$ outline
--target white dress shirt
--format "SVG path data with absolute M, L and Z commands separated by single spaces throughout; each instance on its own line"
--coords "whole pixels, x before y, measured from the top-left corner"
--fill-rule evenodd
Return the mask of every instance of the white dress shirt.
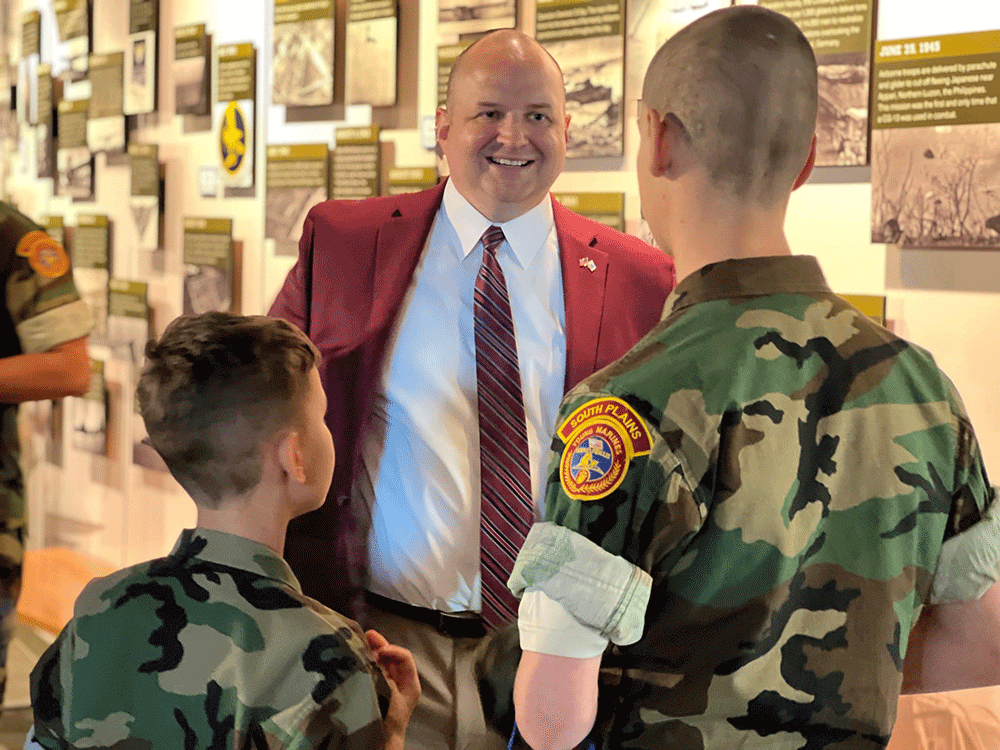
M 355 489 L 372 509 L 370 548 L 371 591 L 409 604 L 446 611 L 481 611 L 480 544 L 480 459 L 473 307 L 474 284 L 482 262 L 481 234 L 492 224 L 458 193 L 450 181 L 404 301 L 386 353 L 373 425 L 364 439 L 363 467 Z M 512 310 L 527 423 L 532 492 L 540 518 L 550 445 L 565 378 L 565 316 L 559 251 L 549 198 L 527 213 L 501 225 L 506 239 L 496 254 L 506 280 Z

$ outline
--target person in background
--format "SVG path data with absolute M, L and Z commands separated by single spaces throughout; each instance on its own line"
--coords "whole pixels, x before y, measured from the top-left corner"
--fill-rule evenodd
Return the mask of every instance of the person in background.
M 291 525 L 285 554 L 307 592 L 341 611 L 357 612 L 358 590 L 366 588 L 367 622 L 415 653 L 424 694 L 411 722 L 408 740 L 417 748 L 502 747 L 506 739 L 487 732 L 473 674 L 476 651 L 487 631 L 514 619 L 516 603 L 504 587 L 517 550 L 540 507 L 546 459 L 559 400 L 568 388 L 627 351 L 658 319 L 674 278 L 671 260 L 648 245 L 564 209 L 548 192 L 565 164 L 568 128 L 563 78 L 557 63 L 537 42 L 517 30 L 492 31 L 466 49 L 451 68 L 446 105 L 437 112 L 437 137 L 451 171 L 446 182 L 421 193 L 353 202 L 328 201 L 314 207 L 305 220 L 299 255 L 269 313 L 299 325 L 322 352 L 321 376 L 329 401 L 327 417 L 340 456 L 328 504 Z
M 704 15 L 669 39 L 652 59 L 645 76 L 638 118 L 637 174 L 643 211 L 658 244 L 674 254 L 679 282 L 667 301 L 661 322 L 623 358 L 582 382 L 563 401 L 555 434 L 544 521 L 534 525 L 517 559 L 510 589 L 522 597 L 518 619 L 523 650 L 514 687 L 515 718 L 523 740 L 537 750 L 571 748 L 588 733 L 599 749 L 881 748 L 890 740 L 914 624 L 926 620 L 923 652 L 933 651 L 936 690 L 1000 682 L 996 635 L 1000 617 L 1000 512 L 961 398 L 928 352 L 880 327 L 831 291 L 815 258 L 793 254 L 783 230 L 790 193 L 809 177 L 816 149 L 817 71 L 813 49 L 787 17 L 757 6 L 735 6 Z M 964 637 L 949 644 L 942 618 Z M 968 652 L 949 663 L 940 657 L 959 648 Z M 919 673 L 906 687 L 920 689 Z
M 25 488 L 21 467 L 17 423 L 18 405 L 23 402 L 84 395 L 88 388 L 91 370 L 86 338 L 92 327 L 92 314 L 79 295 L 73 281 L 71 262 L 65 249 L 36 223 L 6 203 L 0 202 L 0 276 L 5 304 L 0 309 L 0 703 L 6 683 L 6 657 L 15 622 L 16 608 L 22 581 L 22 567 L 27 531 L 27 514 Z
M 411 654 L 304 595 L 282 555 L 288 520 L 319 507 L 326 498 L 335 462 L 334 446 L 324 419 L 326 401 L 316 367 L 318 353 L 302 333 L 286 322 L 264 317 L 214 312 L 175 319 L 158 341 L 150 341 L 136 394 L 150 442 L 197 506 L 197 527 L 183 531 L 170 554 L 91 581 L 76 601 L 73 618 L 39 660 L 30 676 L 34 724 L 27 746 L 53 748 L 94 746 L 402 749 L 407 721 L 421 691 Z

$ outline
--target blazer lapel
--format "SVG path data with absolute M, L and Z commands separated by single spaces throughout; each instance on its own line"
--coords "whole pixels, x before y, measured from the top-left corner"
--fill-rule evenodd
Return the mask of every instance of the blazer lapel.
M 596 370 L 599 338 L 609 260 L 607 253 L 597 247 L 597 237 L 574 219 L 575 215 L 553 199 L 553 214 L 560 251 L 563 282 L 566 336 L 566 367 L 565 390 L 567 391 Z
M 442 199 L 444 187 L 444 181 L 438 187 L 410 197 L 420 200 L 400 200 L 397 208 L 381 227 L 377 236 L 372 288 L 372 308 L 367 329 L 369 333 L 385 328 L 393 322 L 409 286 Z

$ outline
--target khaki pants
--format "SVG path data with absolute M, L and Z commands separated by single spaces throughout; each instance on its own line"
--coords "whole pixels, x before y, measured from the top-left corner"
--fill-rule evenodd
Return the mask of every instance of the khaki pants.
M 485 726 L 475 675 L 476 649 L 482 639 L 472 638 L 453 638 L 440 634 L 431 626 L 389 613 L 372 606 L 368 612 L 368 626 L 380 632 L 390 643 L 405 647 L 413 653 L 421 680 L 422 696 L 411 717 L 406 738 L 406 750 L 505 750 L 508 740 Z

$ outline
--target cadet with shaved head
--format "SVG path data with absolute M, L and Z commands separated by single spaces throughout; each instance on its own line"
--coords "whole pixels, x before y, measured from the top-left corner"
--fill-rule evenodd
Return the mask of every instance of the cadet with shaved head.
M 709 13 L 668 40 L 649 65 L 640 106 L 637 169 L 643 212 L 659 244 L 674 254 L 679 281 L 657 326 L 624 357 L 576 386 L 562 402 L 554 440 L 543 522 L 535 523 L 519 555 L 509 587 L 522 597 L 519 614 L 522 655 L 513 693 L 521 738 L 537 750 L 574 747 L 587 733 L 598 748 L 762 749 L 881 748 L 888 743 L 906 666 L 908 690 L 941 689 L 994 684 L 1000 677 L 994 634 L 1000 624 L 1000 511 L 961 399 L 929 353 L 887 331 L 831 292 L 814 257 L 793 255 L 782 230 L 789 196 L 810 174 L 815 151 L 816 62 L 808 42 L 789 18 L 757 6 L 740 6 Z M 950 662 L 940 635 L 952 627 Z

